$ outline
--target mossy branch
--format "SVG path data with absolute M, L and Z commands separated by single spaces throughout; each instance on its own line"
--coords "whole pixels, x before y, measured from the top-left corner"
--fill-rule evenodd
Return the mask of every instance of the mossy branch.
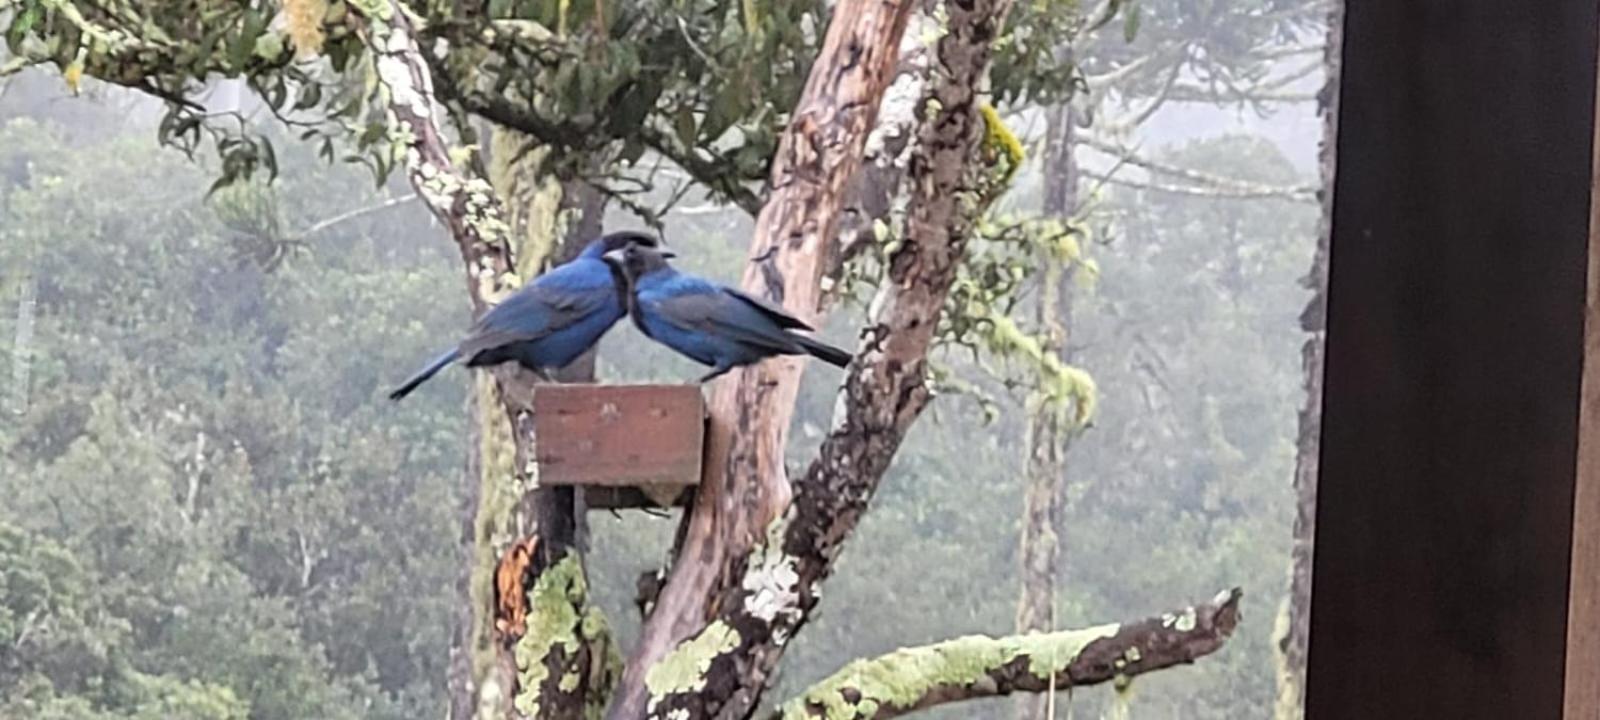
M 772 720 L 824 718 L 831 720 L 882 720 L 945 703 L 1017 693 L 1065 689 L 1128 679 L 1137 675 L 1190 663 L 1221 648 L 1239 624 L 1240 589 L 1223 591 L 1207 603 L 1131 623 L 1104 625 L 1076 630 L 1005 637 L 969 636 L 922 647 L 902 649 L 877 658 L 853 662 L 772 714 Z

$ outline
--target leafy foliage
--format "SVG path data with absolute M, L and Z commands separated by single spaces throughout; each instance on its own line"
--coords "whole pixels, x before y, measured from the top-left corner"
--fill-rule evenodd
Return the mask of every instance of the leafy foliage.
M 32 347 L 29 412 L 0 429 L 0 488 L 8 550 L 31 559 L 8 568 L 0 603 L 13 635 L 43 626 L 0 673 L 0 703 L 31 703 L 28 717 L 361 718 L 437 715 L 454 565 L 453 488 L 459 462 L 459 394 L 394 410 L 374 402 L 380 380 L 425 351 L 422 318 L 441 326 L 452 315 L 424 289 L 453 281 L 440 254 L 382 240 L 396 220 L 324 238 L 308 250 L 318 263 L 289 263 L 273 274 L 235 252 L 233 233 L 204 200 L 204 174 L 139 140 L 107 140 L 90 148 L 66 146 L 47 128 L 15 121 L 0 131 L 0 164 L 26 167 L 26 177 L 1 189 L 0 268 L 31 267 L 38 284 L 38 329 Z M 351 191 L 348 173 L 282 185 L 296 225 L 372 196 Z
M 308 144 L 256 126 L 179 125 L 192 107 L 168 116 L 169 137 L 218 132 L 239 142 L 203 171 L 111 129 L 65 141 L 56 128 L 12 122 L 0 132 L 0 340 L 15 337 L 9 302 L 20 282 L 36 282 L 39 307 L 29 369 L 27 414 L 0 424 L 1 643 L 43 617 L 60 631 L 24 639 L 25 652 L 0 657 L 0 715 L 74 718 L 415 717 L 441 714 L 447 626 L 456 601 L 461 382 L 441 381 L 399 407 L 381 401 L 382 386 L 459 331 L 466 313 L 438 300 L 460 293 L 455 259 L 415 208 L 368 215 L 310 237 L 298 230 L 382 198 L 347 171 L 322 168 L 314 156 L 361 151 L 383 176 L 384 137 L 371 135 L 363 50 L 347 46 L 340 1 L 326 4 L 321 35 L 267 23 L 235 66 L 192 53 L 169 68 L 161 50 L 99 44 L 54 2 L 0 11 L 36 10 L 11 52 L 116 79 L 110 68 L 161 69 L 157 90 L 195 87 L 204 73 L 244 77 Z M 972 312 L 949 318 L 945 371 L 985 394 L 1001 386 L 958 346 L 1009 347 L 1015 368 L 1040 362 L 1022 338 L 994 322 L 1028 306 L 1027 284 L 1043 263 L 1070 263 L 1096 281 L 1073 333 L 1074 359 L 1093 371 L 1101 403 L 1074 461 L 1061 626 L 1140 614 L 1236 582 L 1250 587 L 1248 617 L 1270 618 L 1285 561 L 1292 413 L 1298 398 L 1297 278 L 1309 249 L 1310 209 L 1290 204 L 1119 192 L 1106 198 L 1104 216 L 1079 228 L 1041 222 L 1022 211 L 990 218 L 974 243 L 958 300 Z M 454 41 L 442 59 L 455 110 L 508 116 L 583 155 L 677 154 L 714 193 L 762 176 L 768 144 L 819 28 L 812 5 L 693 2 L 665 7 L 572 2 L 489 2 L 478 16 L 456 16 L 458 4 L 412 3 L 431 37 Z M 1010 628 L 1022 439 L 1018 412 L 986 418 L 953 396 L 910 439 L 830 591 L 826 614 L 799 640 L 774 698 L 789 695 L 854 658 L 963 632 Z M 1207 719 L 1256 715 L 1272 695 L 1265 623 L 1212 663 L 1140 683 L 1139 717 Z M 670 522 L 595 514 L 595 588 L 627 635 L 635 574 L 658 566 L 670 542 Z M 730 280 L 742 258 L 747 219 L 727 213 L 673 216 L 673 241 L 688 268 Z M 1296 177 L 1274 148 L 1249 137 L 1170 149 L 1167 158 L 1268 183 Z M 696 370 L 621 329 L 602 348 L 604 376 L 680 382 Z M 81 17 L 187 47 L 217 9 L 203 2 L 180 4 L 198 23 L 164 13 Z M 831 415 L 834 377 L 821 368 L 807 375 L 790 452 L 808 454 Z M 1045 50 L 1048 3 L 1019 8 L 1013 24 L 1034 31 L 997 59 L 1015 68 L 1067 61 Z M 238 183 L 205 197 L 211 179 L 245 146 L 257 156 L 234 167 L 282 171 L 276 184 Z M 1065 90 L 1027 83 L 1021 70 L 997 74 L 1001 97 L 1034 100 Z M 237 48 L 251 18 L 274 8 L 247 4 L 216 42 Z M 1013 194 L 1024 209 L 1038 170 L 1024 167 Z M 857 317 L 841 312 L 831 338 L 850 343 Z M 730 89 L 744 60 L 758 61 L 746 91 Z M 1000 716 L 998 707 L 961 708 L 949 716 Z M 0 381 L 10 377 L 20 354 L 0 355 Z M 620 108 L 654 92 L 641 116 Z M 1160 20 L 1144 2 L 1140 31 Z M 49 38 L 78 42 L 68 57 Z

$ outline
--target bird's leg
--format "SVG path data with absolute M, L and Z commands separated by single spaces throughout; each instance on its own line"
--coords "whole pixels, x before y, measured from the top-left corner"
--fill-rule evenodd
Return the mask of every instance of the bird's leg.
M 703 384 L 731 370 L 731 366 L 723 366 L 719 365 L 715 369 L 699 378 L 697 382 Z

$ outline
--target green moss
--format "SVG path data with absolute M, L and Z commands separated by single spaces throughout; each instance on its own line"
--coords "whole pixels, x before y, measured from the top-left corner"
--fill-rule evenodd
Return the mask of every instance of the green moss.
M 469 588 L 474 616 L 470 648 L 472 676 L 481 687 L 495 661 L 497 652 L 494 642 L 494 606 L 493 574 L 498 562 L 498 549 L 512 540 L 516 499 L 510 478 L 514 477 L 515 449 L 500 401 L 499 393 L 492 377 L 478 372 L 474 377 L 472 388 L 479 454 L 478 503 L 474 518 L 473 561 Z
M 646 685 L 652 697 L 651 707 L 661 698 L 667 695 L 698 690 L 704 686 L 705 676 L 716 657 L 739 646 L 740 638 L 737 630 L 719 620 L 714 622 L 693 638 L 678 645 L 673 651 L 650 668 L 646 676 Z
M 783 713 L 784 720 L 796 720 L 813 717 L 808 707 L 819 707 L 827 720 L 870 718 L 882 707 L 909 708 L 938 686 L 969 686 L 983 680 L 990 673 L 1022 657 L 1028 658 L 1028 672 L 1045 681 L 1060 673 L 1093 641 L 1116 634 L 1120 626 L 1112 624 L 1074 631 L 1017 636 L 1003 639 L 970 636 L 920 648 L 903 649 L 877 659 L 855 661 L 811 689 L 806 695 L 785 705 Z M 850 689 L 859 700 L 848 702 L 844 690 Z

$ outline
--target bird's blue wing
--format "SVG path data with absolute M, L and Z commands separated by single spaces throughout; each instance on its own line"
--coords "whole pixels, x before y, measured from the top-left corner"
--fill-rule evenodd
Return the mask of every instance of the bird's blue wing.
M 563 272 L 567 265 L 541 277 L 515 293 L 483 316 L 460 345 L 462 357 L 471 357 L 483 350 L 520 342 L 534 341 L 569 327 L 617 303 L 616 292 L 608 274 L 596 279 Z
M 737 289 L 723 288 L 724 292 L 741 301 L 748 304 L 783 328 L 813 331 L 812 327 L 792 314 L 785 308 L 764 298 L 746 293 Z
M 796 353 L 803 351 L 792 337 L 788 336 L 778 324 L 756 307 L 719 289 L 715 292 L 667 295 L 650 298 L 641 297 L 641 303 L 649 303 L 649 312 L 680 330 L 712 336 L 778 352 Z

